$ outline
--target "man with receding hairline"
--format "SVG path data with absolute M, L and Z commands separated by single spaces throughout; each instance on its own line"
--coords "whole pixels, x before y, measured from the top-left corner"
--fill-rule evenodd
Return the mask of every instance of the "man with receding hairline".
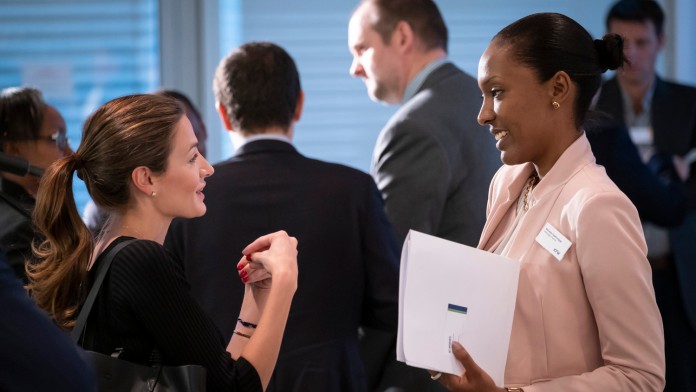
M 477 122 L 481 94 L 475 79 L 447 60 L 448 31 L 437 5 L 431 0 L 364 0 L 358 5 L 349 22 L 348 45 L 353 57 L 350 73 L 364 81 L 371 100 L 402 105 L 380 132 L 373 154 L 371 172 L 384 199 L 386 211 L 402 245 L 410 229 L 415 230 L 471 246 L 477 245 L 485 220 L 488 187 L 493 175 L 501 163 L 492 138 Z M 413 391 L 441 390 L 438 384 L 431 381 L 425 371 L 406 367 L 392 360 L 378 389 L 390 388 Z M 369 373 L 380 372 L 377 364 L 370 365 L 378 356 L 375 340 L 384 342 L 387 337 L 377 337 L 373 331 L 367 331 L 363 343 Z

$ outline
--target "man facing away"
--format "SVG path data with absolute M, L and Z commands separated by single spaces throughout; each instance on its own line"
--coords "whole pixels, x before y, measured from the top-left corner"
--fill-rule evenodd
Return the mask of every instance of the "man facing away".
M 696 285 L 696 236 L 696 177 L 693 173 L 696 156 L 696 88 L 667 81 L 657 75 L 655 66 L 657 57 L 665 42 L 663 28 L 664 14 L 659 4 L 652 0 L 621 0 L 613 5 L 606 18 L 607 32 L 621 35 L 624 39 L 624 52 L 629 62 L 603 85 L 597 107 L 628 127 L 632 139 L 646 161 L 657 153 L 675 157 L 677 170 L 684 181 L 687 205 L 687 210 L 681 225 L 669 229 L 643 222 L 649 257 L 653 270 L 653 281 L 658 305 L 662 315 L 665 331 L 666 369 L 666 391 L 696 391 Z
M 447 60 L 448 31 L 440 12 L 433 0 L 363 0 L 350 18 L 348 33 L 348 45 L 353 57 L 350 74 L 363 79 L 371 100 L 402 105 L 380 132 L 373 154 L 371 172 L 384 199 L 387 215 L 394 227 L 401 245 L 411 229 L 472 246 L 477 245 L 485 220 L 488 187 L 493 175 L 501 163 L 492 138 L 476 121 L 482 98 L 476 80 Z M 425 371 L 408 368 L 393 360 L 387 364 L 379 389 L 423 391 L 427 388 L 439 388 L 438 384 L 431 381 Z M 366 330 L 363 342 L 370 377 L 379 379 L 382 371 L 378 359 L 388 338 L 375 331 Z
M 220 62 L 214 80 L 214 89 L 221 120 L 238 147 L 233 157 L 215 166 L 215 175 L 207 179 L 206 194 L 207 213 L 202 218 L 174 221 L 166 243 L 184 262 L 186 274 L 194 294 L 222 331 L 224 339 L 229 340 L 235 328 L 244 288 L 234 267 L 245 244 L 262 234 L 283 229 L 298 239 L 299 280 L 269 391 L 367 391 L 367 382 L 359 350 L 357 332 L 362 325 L 390 332 L 396 331 L 398 307 L 398 250 L 394 233 L 384 213 L 381 196 L 369 175 L 347 167 L 304 157 L 292 145 L 294 126 L 301 116 L 304 99 L 295 63 L 283 49 L 271 43 L 249 43 L 238 48 Z M 256 324 L 258 320 L 243 320 Z

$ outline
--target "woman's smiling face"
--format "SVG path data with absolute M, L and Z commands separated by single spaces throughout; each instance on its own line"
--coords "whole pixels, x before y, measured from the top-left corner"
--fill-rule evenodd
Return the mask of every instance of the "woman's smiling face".
M 534 70 L 517 61 L 508 46 L 493 41 L 482 55 L 478 69 L 478 81 L 482 94 L 482 104 L 477 121 L 482 125 L 488 125 L 497 142 L 496 147 L 500 150 L 503 163 L 510 165 L 531 162 L 541 166 L 551 157 L 550 153 L 553 149 L 554 131 L 550 117 L 552 113 L 553 91 L 548 82 L 539 82 Z

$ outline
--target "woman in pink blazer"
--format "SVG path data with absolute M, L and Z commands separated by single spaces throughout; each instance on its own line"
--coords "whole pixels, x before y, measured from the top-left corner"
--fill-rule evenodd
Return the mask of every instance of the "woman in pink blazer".
M 596 163 L 581 125 L 605 70 L 618 68 L 623 62 L 623 41 L 618 35 L 607 35 L 601 40 L 593 40 L 588 32 L 573 20 L 560 14 L 545 13 L 530 15 L 506 27 L 494 37 L 479 62 L 478 81 L 484 96 L 478 122 L 488 125 L 505 164 L 494 177 L 489 192 L 487 219 L 479 244 L 480 248 L 522 261 L 505 377 L 505 388 L 498 387 L 458 343 L 453 344 L 454 352 L 467 371 L 461 376 L 436 374 L 432 376 L 452 391 L 661 391 L 664 386 L 664 357 L 662 323 L 655 301 L 645 243 L 636 209 Z

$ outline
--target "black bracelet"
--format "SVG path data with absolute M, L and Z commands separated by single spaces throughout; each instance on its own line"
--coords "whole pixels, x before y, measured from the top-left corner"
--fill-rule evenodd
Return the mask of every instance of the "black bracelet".
M 238 318 L 238 320 L 244 327 L 251 328 L 257 328 L 257 324 L 249 323 L 251 322 L 246 322 L 240 318 Z

